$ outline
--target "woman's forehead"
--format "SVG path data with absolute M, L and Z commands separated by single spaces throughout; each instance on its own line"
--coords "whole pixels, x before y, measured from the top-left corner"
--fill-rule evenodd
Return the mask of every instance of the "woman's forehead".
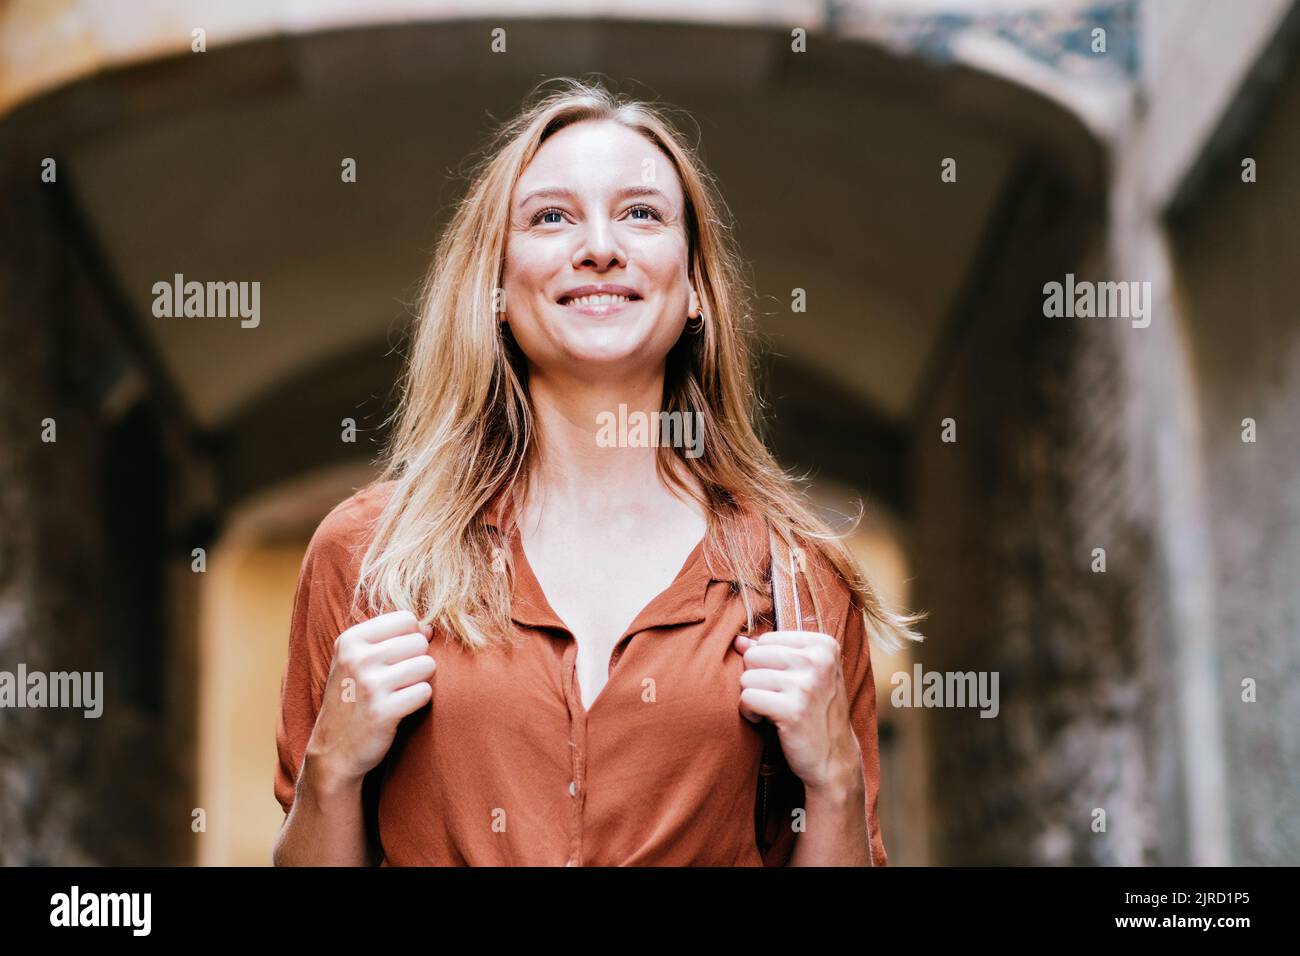
M 592 195 L 613 197 L 642 188 L 657 190 L 667 202 L 681 203 L 682 189 L 673 165 L 659 148 L 642 134 L 613 121 L 584 121 L 564 128 L 547 139 L 523 171 L 514 188 L 514 205 L 522 205 L 534 198 L 561 198 L 566 190 L 571 197 Z

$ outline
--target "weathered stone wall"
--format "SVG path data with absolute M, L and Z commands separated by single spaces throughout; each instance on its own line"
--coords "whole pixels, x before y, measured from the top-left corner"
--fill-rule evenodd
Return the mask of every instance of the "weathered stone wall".
M 36 163 L 15 161 L 0 168 L 5 199 L 0 214 L 0 380 L 0 670 L 103 672 L 103 713 L 95 719 L 73 709 L 0 707 L 0 865 L 134 864 L 179 862 L 191 837 L 179 785 L 164 747 L 166 715 L 149 655 L 165 647 L 162 633 L 141 633 L 158 609 L 142 603 L 157 596 L 140 572 L 157 564 L 137 551 L 158 545 L 150 538 L 108 540 L 107 509 L 135 504 L 130 487 L 105 487 L 110 477 L 124 475 L 111 445 L 116 432 L 100 410 L 122 349 L 112 338 L 102 295 L 62 220 L 56 184 L 41 184 Z M 44 418 L 56 420 L 56 442 L 41 441 Z M 126 586 L 112 568 L 126 568 L 140 586 Z M 157 462 L 144 460 L 138 467 L 156 471 Z
M 1004 246 L 967 302 L 963 329 L 938 388 L 916 424 L 917 605 L 932 613 L 916 656 L 926 671 L 997 671 L 1001 712 L 983 719 L 976 708 L 927 709 L 933 764 L 936 864 L 1133 864 L 1161 861 L 1155 806 L 1163 819 L 1178 809 L 1157 800 L 1152 777 L 1168 736 L 1169 702 L 1151 673 L 1137 636 L 1148 572 L 1142 533 L 1125 521 L 1117 501 L 1124 452 L 1116 423 L 1121 413 L 1115 341 L 1105 319 L 1044 318 L 1042 284 L 1078 269 L 1081 224 L 1047 180 L 1024 186 L 1003 232 Z M 956 420 L 957 442 L 941 441 L 944 418 Z M 1106 573 L 1092 571 L 1094 547 L 1106 549 Z M 1105 832 L 1092 829 L 1097 809 L 1105 810 Z
M 1300 857 L 1300 593 L 1300 293 L 1296 273 L 1300 250 L 1300 65 L 1295 62 L 1258 128 L 1241 146 L 1239 155 L 1224 158 L 1207 194 L 1173 237 L 1178 292 L 1196 375 L 1215 576 L 1215 631 L 1230 793 L 1232 862 L 1256 865 L 1294 864 Z M 1240 162 L 1248 156 L 1257 162 L 1257 182 L 1243 183 Z M 1243 702 L 1243 679 L 1258 683 L 1257 702 Z M 1243 442 L 1243 420 L 1255 420 L 1256 442 Z
M 991 721 L 968 709 L 927 711 L 934 766 L 936 863 L 1286 864 L 1300 857 L 1300 519 L 1300 294 L 1292 276 L 1300 243 L 1300 185 L 1293 173 L 1300 158 L 1300 70 L 1293 61 L 1280 88 L 1171 224 L 1146 220 L 1121 173 L 1107 233 L 1105 265 L 1070 265 L 1049 213 L 1028 189 L 1006 233 L 1006 248 L 968 304 L 963 335 L 916 429 L 917 603 L 933 613 L 918 658 L 928 671 L 999 671 L 1002 713 Z M 1070 271 L 1084 278 L 1154 282 L 1152 326 L 1134 329 L 1128 318 L 1050 319 L 1042 317 L 1042 283 Z M 942 443 L 940 420 L 956 419 L 958 442 Z M 1256 160 L 1258 182 L 1242 182 L 1241 159 Z M 1106 573 L 1091 570 L 1094 548 L 1106 549 Z M 1257 702 L 1241 699 L 1247 678 L 1257 682 Z M 1254 419 L 1257 441 L 1243 442 L 1245 418 Z M 1105 833 L 1090 827 L 1096 809 L 1106 811 Z

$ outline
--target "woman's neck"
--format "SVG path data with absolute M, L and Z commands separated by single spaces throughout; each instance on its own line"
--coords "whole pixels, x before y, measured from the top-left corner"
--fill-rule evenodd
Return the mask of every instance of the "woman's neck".
M 625 425 L 638 412 L 650 417 L 657 416 L 663 405 L 663 370 L 652 376 L 613 383 L 553 383 L 542 377 L 530 377 L 529 387 L 538 437 L 538 465 L 532 476 L 528 508 L 535 516 L 543 501 L 551 517 L 602 519 L 613 520 L 658 509 L 675 500 L 680 508 L 680 497 L 664 485 L 656 470 L 658 449 Z

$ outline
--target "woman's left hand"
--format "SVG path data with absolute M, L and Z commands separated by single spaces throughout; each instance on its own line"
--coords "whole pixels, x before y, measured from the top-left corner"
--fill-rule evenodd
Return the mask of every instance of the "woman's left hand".
M 741 676 L 740 711 L 745 718 L 755 723 L 765 716 L 776 725 L 785 759 L 809 791 L 834 789 L 861 775 L 861 752 L 851 724 L 838 643 L 831 635 L 809 631 L 772 631 L 754 638 L 738 634 L 733 645 L 742 654 L 745 668 Z

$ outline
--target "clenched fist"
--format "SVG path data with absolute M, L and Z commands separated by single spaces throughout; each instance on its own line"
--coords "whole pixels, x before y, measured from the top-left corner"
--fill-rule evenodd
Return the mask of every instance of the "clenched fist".
M 849 704 L 843 676 L 838 642 L 831 635 L 809 631 L 772 631 L 755 638 L 738 634 L 733 645 L 744 658 L 739 705 L 741 715 L 755 724 L 767 717 L 777 727 L 781 746 L 791 770 L 799 776 L 809 791 L 830 786 L 834 781 L 861 776 L 861 753 L 850 721 Z
M 431 629 L 420 624 L 412 612 L 399 611 L 374 617 L 351 627 L 338 636 L 321 706 L 305 753 L 324 770 L 333 781 L 358 781 L 379 764 L 391 746 L 400 721 L 432 700 L 432 678 L 437 662 L 428 654 Z

